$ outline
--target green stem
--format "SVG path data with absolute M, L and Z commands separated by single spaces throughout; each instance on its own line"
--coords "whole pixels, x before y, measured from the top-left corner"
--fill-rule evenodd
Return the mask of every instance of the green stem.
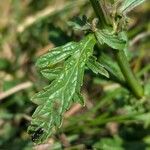
M 116 54 L 116 57 L 118 64 L 119 65 L 122 72 L 124 76 L 129 87 L 132 91 L 134 95 L 138 98 L 142 98 L 144 94 L 143 88 L 138 81 L 132 71 L 129 64 L 125 54 L 124 51 L 120 51 L 114 54 Z
M 90 0 L 91 3 L 97 17 L 98 17 L 99 21 L 99 26 L 102 28 L 106 26 L 106 24 L 105 17 L 104 17 L 102 9 L 98 0 Z
M 138 81 L 132 71 L 129 64 L 125 54 L 124 51 L 120 51 L 116 53 L 116 55 L 117 61 L 124 76 L 128 85 L 128 86 L 132 91 L 134 95 L 138 98 L 142 98 L 144 94 L 143 88 Z M 99 19 L 101 26 L 104 27 L 107 25 L 106 22 L 103 12 L 98 1 L 99 0 L 90 0 L 91 3 L 96 14 Z

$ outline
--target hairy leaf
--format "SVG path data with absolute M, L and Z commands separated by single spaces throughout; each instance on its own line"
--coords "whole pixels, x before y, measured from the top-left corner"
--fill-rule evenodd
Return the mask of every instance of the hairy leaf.
M 115 77 L 121 81 L 124 81 L 124 78 L 122 73 L 117 63 L 112 60 L 114 59 L 110 59 L 112 58 L 108 56 L 104 53 L 102 53 L 99 59 L 99 60 L 102 64 L 107 70 L 107 71 L 113 75 Z
M 127 13 L 133 9 L 137 6 L 144 2 L 146 0 L 123 0 L 123 1 L 119 9 L 120 12 L 123 13 Z
M 36 66 L 40 68 L 44 68 L 53 66 L 58 63 L 69 57 L 69 56 L 77 50 L 77 44 L 74 42 L 71 42 L 67 43 L 67 44 L 53 49 L 49 51 L 49 52 L 42 56 L 37 60 Z
M 58 73 L 59 75 L 62 70 L 62 67 L 58 67 L 56 68 L 49 68 L 41 70 L 42 75 L 46 78 L 50 80 L 56 79 L 58 75 Z
M 38 65 L 41 67 L 50 66 L 48 65 L 54 64 L 60 60 L 61 60 L 71 54 L 71 51 L 75 51 L 74 52 L 65 62 L 61 72 L 60 73 L 52 83 L 34 96 L 32 97 L 32 101 L 37 104 L 39 105 L 36 109 L 32 117 L 32 121 L 31 124 L 28 129 L 28 133 L 32 135 L 32 140 L 36 143 L 40 143 L 46 140 L 50 135 L 55 127 L 59 127 L 61 126 L 62 118 L 64 112 L 69 109 L 70 105 L 74 102 L 78 102 L 82 104 L 84 104 L 83 98 L 80 94 L 80 89 L 82 85 L 85 67 L 86 64 L 89 58 L 92 54 L 94 45 L 95 45 L 95 39 L 93 35 L 89 35 L 86 37 L 78 43 L 69 43 L 69 45 L 61 47 L 55 49 L 56 51 L 57 52 L 52 51 L 52 55 L 50 52 L 42 57 L 38 61 Z M 61 52 L 59 51 L 63 51 L 64 57 L 60 57 Z M 55 56 L 57 58 L 56 61 L 54 60 Z M 68 55 L 64 54 L 68 52 L 69 51 Z M 44 65 L 41 65 L 43 61 Z M 65 53 L 64 51 L 63 47 L 64 49 L 65 47 Z
M 95 60 L 97 59 L 94 57 L 90 57 L 87 63 L 88 68 L 92 70 L 94 73 L 98 74 L 98 73 L 108 78 L 109 78 L 109 74 L 102 64 Z
M 125 42 L 122 38 L 118 38 L 120 37 L 109 32 L 111 31 L 108 30 L 97 30 L 95 33 L 95 35 L 99 43 L 101 44 L 105 43 L 106 44 L 112 48 L 118 50 L 122 50 L 124 49 L 126 45 L 126 40 Z

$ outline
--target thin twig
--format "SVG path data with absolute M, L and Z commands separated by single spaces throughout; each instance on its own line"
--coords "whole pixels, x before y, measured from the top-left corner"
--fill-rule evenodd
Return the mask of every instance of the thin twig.
M 9 90 L 2 93 L 0 93 L 0 100 L 2 100 L 8 97 L 13 94 L 22 90 L 24 90 L 31 87 L 33 85 L 32 82 L 28 81 L 23 83 L 22 83 L 10 89 Z

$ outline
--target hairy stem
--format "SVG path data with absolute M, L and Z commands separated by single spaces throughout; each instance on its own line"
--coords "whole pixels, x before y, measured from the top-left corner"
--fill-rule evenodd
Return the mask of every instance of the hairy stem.
M 132 71 L 129 64 L 125 54 L 124 51 L 120 51 L 115 54 L 116 56 L 117 61 L 124 76 L 129 87 L 132 91 L 134 95 L 138 98 L 142 98 L 144 94 L 143 88 L 138 81 Z
M 142 98 L 144 94 L 143 88 L 138 81 L 132 71 L 129 64 L 125 54 L 124 51 L 120 51 L 116 53 L 115 53 L 117 61 L 124 76 L 126 80 L 128 86 L 131 90 L 134 95 L 138 98 Z M 99 0 L 90 0 L 91 3 L 96 14 L 99 19 L 101 26 L 104 27 L 107 25 L 105 20 L 103 12 L 98 1 Z
M 99 21 L 99 25 L 101 28 L 106 26 L 106 24 L 105 17 L 104 17 L 102 9 L 98 0 L 90 0 L 91 3 L 97 17 L 98 17 Z

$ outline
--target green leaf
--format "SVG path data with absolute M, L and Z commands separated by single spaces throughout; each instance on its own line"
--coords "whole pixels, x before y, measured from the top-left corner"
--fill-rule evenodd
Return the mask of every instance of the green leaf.
M 62 70 L 62 67 L 58 67 L 56 68 L 49 68 L 41 70 L 42 75 L 46 78 L 50 80 L 56 79 L 58 75 L 58 73 L 59 75 Z
M 117 63 L 115 62 L 114 61 L 111 57 L 108 56 L 104 53 L 103 52 L 100 56 L 99 60 L 103 66 L 107 69 L 108 72 L 121 81 L 124 81 L 124 78 L 122 73 Z
M 92 70 L 95 74 L 99 74 L 98 73 L 108 78 L 109 78 L 109 74 L 102 64 L 98 62 L 97 62 L 95 57 L 90 57 L 87 63 L 88 68 Z
M 69 109 L 73 102 L 80 102 L 82 105 L 84 102 L 82 96 L 79 94 L 83 81 L 84 72 L 86 64 L 90 56 L 92 55 L 94 46 L 96 41 L 93 35 L 88 35 L 82 40 L 78 43 L 73 43 L 72 42 L 73 46 L 69 46 L 68 50 L 69 52 L 69 48 L 76 47 L 74 52 L 65 62 L 61 72 L 58 75 L 55 80 L 52 81 L 50 85 L 44 88 L 43 90 L 32 97 L 32 101 L 37 104 L 39 105 L 32 116 L 32 119 L 31 124 L 28 129 L 28 133 L 32 135 L 32 140 L 36 143 L 40 143 L 48 139 L 52 132 L 57 126 L 58 129 L 61 125 L 62 120 L 64 112 Z M 53 64 L 56 62 L 52 62 Z M 47 64 L 51 65 L 50 63 Z M 50 52 L 49 55 L 50 57 Z M 42 62 L 41 58 L 40 59 Z
M 137 6 L 144 2 L 146 0 L 124 0 L 121 5 L 119 9 L 119 12 L 122 13 L 127 13 L 133 9 Z
M 40 68 L 42 68 L 51 67 L 67 58 L 73 53 L 77 50 L 77 44 L 74 42 L 70 42 L 65 45 L 55 48 L 51 50 L 47 53 L 39 58 L 36 63 L 36 66 Z
M 100 44 L 104 44 L 104 43 L 111 47 L 112 48 L 118 50 L 122 50 L 124 49 L 126 45 L 126 41 L 121 38 L 119 38 L 119 36 L 113 34 L 108 30 L 97 30 L 95 33 L 95 35 L 97 39 Z

